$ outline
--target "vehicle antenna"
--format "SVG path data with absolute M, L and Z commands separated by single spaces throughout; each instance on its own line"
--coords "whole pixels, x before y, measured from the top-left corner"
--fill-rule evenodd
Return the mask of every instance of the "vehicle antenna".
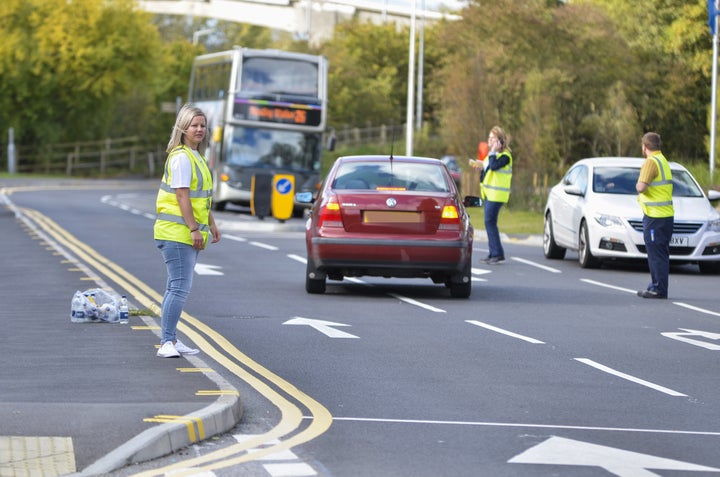
M 393 180 L 394 176 L 393 169 L 393 162 L 394 136 L 395 134 L 394 123 L 391 123 L 391 129 L 392 133 L 391 138 L 391 148 L 389 160 L 390 162 L 390 173 L 391 173 L 389 186 L 393 187 Z

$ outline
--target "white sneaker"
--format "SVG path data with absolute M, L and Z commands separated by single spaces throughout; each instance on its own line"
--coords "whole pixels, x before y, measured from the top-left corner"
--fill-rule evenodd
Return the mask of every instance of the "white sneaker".
M 157 357 L 170 358 L 176 358 L 180 357 L 180 354 L 171 341 L 166 341 L 168 342 L 163 343 L 159 349 L 157 353 Z
M 199 353 L 198 349 L 191 348 L 187 346 L 178 339 L 177 338 L 174 346 L 176 351 L 184 355 L 194 355 Z

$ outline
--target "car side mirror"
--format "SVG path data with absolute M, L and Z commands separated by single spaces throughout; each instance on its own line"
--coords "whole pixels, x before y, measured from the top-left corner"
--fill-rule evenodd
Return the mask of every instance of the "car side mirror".
M 564 192 L 570 195 L 583 196 L 584 194 L 582 190 L 576 185 L 568 185 L 563 188 Z
M 305 203 L 309 204 L 313 202 L 313 193 L 311 192 L 299 192 L 295 194 L 295 201 L 299 203 Z
M 463 203 L 465 207 L 478 207 L 482 206 L 482 201 L 480 197 L 474 196 L 465 196 L 463 200 Z
M 720 191 L 714 190 L 709 190 L 707 195 L 709 200 L 711 202 L 720 200 Z

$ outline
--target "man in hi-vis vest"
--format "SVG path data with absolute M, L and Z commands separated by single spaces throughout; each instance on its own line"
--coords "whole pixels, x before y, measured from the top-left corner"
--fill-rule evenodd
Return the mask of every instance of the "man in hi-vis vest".
M 212 198 L 212 176 L 203 154 L 208 144 L 206 116 L 200 109 L 191 105 L 184 105 L 178 114 L 167 149 L 168 155 L 156 201 L 157 216 L 154 227 L 154 236 L 157 247 L 161 252 L 167 269 L 168 277 L 162 303 L 161 322 L 161 345 L 157 353 L 159 357 L 170 358 L 196 354 L 200 351 L 187 346 L 176 337 L 177 325 L 192 284 L 194 270 L 199 251 L 205 249 L 210 234 L 212 243 L 220 241 L 220 234 L 211 212 Z
M 641 290 L 637 293 L 639 297 L 665 299 L 668 295 L 670 255 L 670 241 L 672 236 L 674 223 L 674 211 L 672 197 L 673 186 L 671 170 L 667 160 L 661 152 L 661 138 L 657 133 L 649 132 L 642 137 L 642 152 L 646 159 L 641 168 L 639 177 L 636 187 L 638 194 L 638 200 L 643 212 L 643 227 L 644 239 L 651 278 L 651 282 L 646 290 Z

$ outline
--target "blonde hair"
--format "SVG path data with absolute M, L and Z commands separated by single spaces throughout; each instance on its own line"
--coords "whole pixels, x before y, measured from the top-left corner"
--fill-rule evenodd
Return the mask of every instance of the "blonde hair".
M 207 117 L 202 110 L 190 103 L 185 103 L 177 114 L 175 125 L 173 127 L 167 147 L 166 152 L 170 152 L 183 143 L 184 145 L 183 138 L 193 119 L 198 116 L 201 116 L 205 119 L 207 127 Z M 198 146 L 198 150 L 204 157 L 204 153 L 209 144 L 209 136 L 206 131 L 205 136 L 202 141 Z
M 501 151 L 511 151 L 509 145 L 509 139 L 507 134 L 504 129 L 499 126 L 492 126 L 491 133 L 495 135 L 495 136 L 500 142 L 502 146 Z

